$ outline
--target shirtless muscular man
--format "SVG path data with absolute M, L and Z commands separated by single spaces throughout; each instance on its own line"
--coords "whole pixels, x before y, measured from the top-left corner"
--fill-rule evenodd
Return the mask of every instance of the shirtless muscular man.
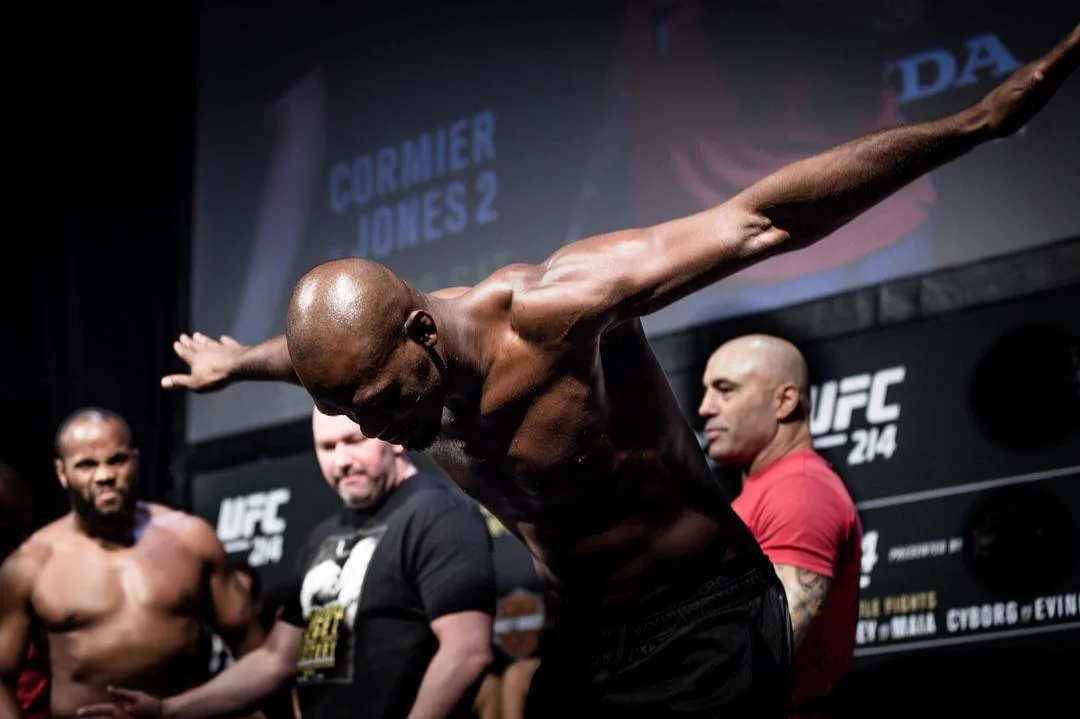
M 74 717 L 80 705 L 109 700 L 108 686 L 131 686 L 167 696 L 203 682 L 207 664 L 201 648 L 205 621 L 240 654 L 259 646 L 263 638 L 246 591 L 234 578 L 224 551 L 212 528 L 202 520 L 159 505 L 139 503 L 134 498 L 138 458 L 127 423 L 113 412 L 85 408 L 68 417 L 57 432 L 55 470 L 70 499 L 71 512 L 33 534 L 0 567 L 0 672 L 5 680 L 0 691 L 0 717 L 20 717 L 14 697 L 14 683 L 28 638 L 39 630 L 44 638 L 52 674 L 51 709 L 54 719 Z
M 946 118 L 885 129 L 784 167 L 718 207 L 652 227 L 615 232 L 566 245 L 541 264 L 505 266 L 473 288 L 424 294 L 378 263 L 352 258 L 319 265 L 300 280 L 290 301 L 286 335 L 249 348 L 227 339 L 182 336 L 174 347 L 192 372 L 164 378 L 164 386 L 206 391 L 239 379 L 282 379 L 302 383 L 323 413 L 348 415 L 368 435 L 423 451 L 527 545 L 553 599 L 554 624 L 527 699 L 526 716 L 585 714 L 654 717 L 784 717 L 790 700 L 793 639 L 783 588 L 759 546 L 725 500 L 637 319 L 753 263 L 816 242 L 920 176 L 1026 124 L 1080 65 L 1080 26 L 1047 55 L 1019 70 L 979 102 Z

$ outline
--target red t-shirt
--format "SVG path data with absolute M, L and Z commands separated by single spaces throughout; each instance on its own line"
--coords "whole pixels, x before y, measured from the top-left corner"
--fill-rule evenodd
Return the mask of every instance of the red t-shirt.
M 821 610 L 796 653 L 792 716 L 813 716 L 812 706 L 832 691 L 838 682 L 851 668 L 854 650 L 862 529 L 853 501 L 839 477 L 814 450 L 801 450 L 784 457 L 746 480 L 732 507 L 749 528 L 772 563 L 792 565 L 832 579 L 830 591 Z

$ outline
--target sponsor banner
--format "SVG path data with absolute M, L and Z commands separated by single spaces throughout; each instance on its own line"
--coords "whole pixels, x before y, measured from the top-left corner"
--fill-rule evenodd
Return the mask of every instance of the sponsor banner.
M 1006 304 L 946 315 L 802 346 L 812 373 L 810 426 L 815 448 L 833 464 L 859 502 L 1080 464 L 1080 393 L 1076 357 L 1080 356 L 1080 317 L 1069 309 L 1080 302 L 1080 288 L 1072 287 Z
M 1080 563 L 1080 539 L 1072 509 L 1080 505 L 1080 465 L 1052 471 L 952 487 L 931 496 L 900 497 L 867 503 L 859 509 L 864 526 L 857 633 L 857 656 L 962 643 L 976 639 L 999 639 L 1080 626 Z
M 848 467 L 892 459 L 898 447 L 898 424 L 901 412 L 901 403 L 889 399 L 889 390 L 905 381 L 906 367 L 899 365 L 870 372 L 865 372 L 811 386 L 811 401 L 812 409 L 810 424 L 815 449 L 846 453 L 843 458 Z

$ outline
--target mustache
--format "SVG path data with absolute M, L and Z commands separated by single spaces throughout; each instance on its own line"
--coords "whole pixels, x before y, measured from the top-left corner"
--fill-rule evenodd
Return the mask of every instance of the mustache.
M 92 487 L 83 493 L 69 486 L 67 492 L 70 504 L 75 513 L 92 527 L 112 525 L 129 517 L 135 505 L 134 494 L 126 489 L 108 485 L 102 488 Z M 117 493 L 120 499 L 120 506 L 115 510 L 99 510 L 94 501 L 101 489 L 108 489 Z

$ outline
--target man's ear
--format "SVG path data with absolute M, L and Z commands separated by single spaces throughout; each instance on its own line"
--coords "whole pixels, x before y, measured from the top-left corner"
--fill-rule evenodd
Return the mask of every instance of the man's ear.
M 800 401 L 800 393 L 797 387 L 791 384 L 784 384 L 777 391 L 777 397 L 776 418 L 780 421 L 786 421 L 792 418 L 799 407 Z
M 405 322 L 405 331 L 407 336 L 414 341 L 426 347 L 434 347 L 437 342 L 437 329 L 434 319 L 426 310 L 416 309 L 411 312 Z
M 64 469 L 63 461 L 59 458 L 54 458 L 54 470 L 59 481 L 62 487 L 67 488 L 68 486 L 68 481 Z

